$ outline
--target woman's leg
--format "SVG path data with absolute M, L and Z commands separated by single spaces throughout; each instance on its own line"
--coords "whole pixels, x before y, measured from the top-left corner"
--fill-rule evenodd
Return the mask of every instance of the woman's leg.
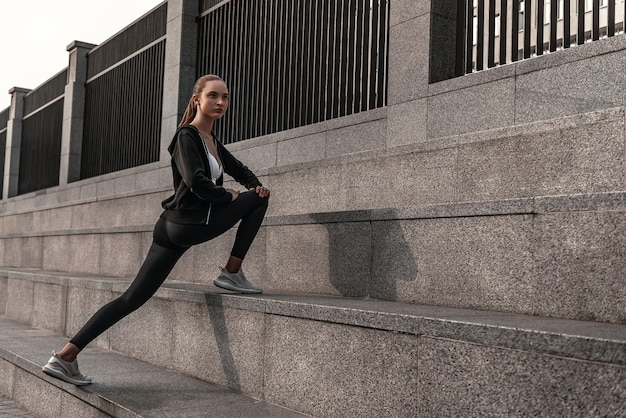
M 150 299 L 159 288 L 188 247 L 182 247 L 175 244 L 168 238 L 166 231 L 166 220 L 160 219 L 155 227 L 154 234 L 154 240 L 148 254 L 135 279 L 129 288 L 118 298 L 107 304 L 97 311 L 59 354 L 65 361 L 72 361 L 78 352 L 94 339 L 120 320 L 141 306 Z M 62 355 L 66 354 L 67 358 Z

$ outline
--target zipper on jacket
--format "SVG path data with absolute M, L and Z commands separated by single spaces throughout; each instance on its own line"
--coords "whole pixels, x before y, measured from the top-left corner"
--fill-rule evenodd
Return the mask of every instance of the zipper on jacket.
M 212 205 L 213 204 L 209 203 L 208 213 L 207 214 L 206 225 L 210 224 L 209 223 L 211 211 Z

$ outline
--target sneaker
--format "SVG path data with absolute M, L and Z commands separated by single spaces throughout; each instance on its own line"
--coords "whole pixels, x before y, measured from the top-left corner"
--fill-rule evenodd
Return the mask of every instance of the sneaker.
M 53 352 L 51 357 L 46 365 L 42 369 L 43 372 L 48 375 L 78 386 L 87 385 L 92 383 L 91 377 L 82 375 L 79 370 L 76 358 L 73 362 L 68 362 L 60 358 L 60 357 L 57 353 Z
M 214 282 L 217 287 L 242 293 L 254 294 L 262 293 L 262 289 L 251 283 L 245 276 L 241 268 L 238 273 L 231 273 L 221 267 L 221 272 L 218 277 Z

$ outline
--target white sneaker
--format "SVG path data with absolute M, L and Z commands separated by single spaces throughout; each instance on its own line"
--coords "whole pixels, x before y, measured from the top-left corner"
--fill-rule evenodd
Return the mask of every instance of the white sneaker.
M 42 369 L 43 372 L 48 375 L 78 386 L 87 385 L 92 383 L 91 377 L 82 375 L 79 370 L 76 358 L 73 362 L 68 362 L 60 358 L 60 357 L 57 353 L 53 352 L 51 357 L 46 365 Z
M 242 293 L 255 294 L 262 293 L 262 289 L 251 283 L 245 276 L 241 268 L 238 273 L 229 273 L 226 269 L 222 268 L 218 278 L 213 282 L 217 287 Z

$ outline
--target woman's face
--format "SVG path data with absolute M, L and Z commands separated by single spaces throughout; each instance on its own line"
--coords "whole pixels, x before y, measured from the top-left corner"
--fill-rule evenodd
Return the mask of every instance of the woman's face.
M 203 114 L 211 118 L 216 119 L 222 117 L 228 107 L 229 100 L 228 89 L 224 82 L 217 80 L 213 80 L 206 83 L 203 90 L 196 97 L 196 104 L 198 108 L 198 112 Z

